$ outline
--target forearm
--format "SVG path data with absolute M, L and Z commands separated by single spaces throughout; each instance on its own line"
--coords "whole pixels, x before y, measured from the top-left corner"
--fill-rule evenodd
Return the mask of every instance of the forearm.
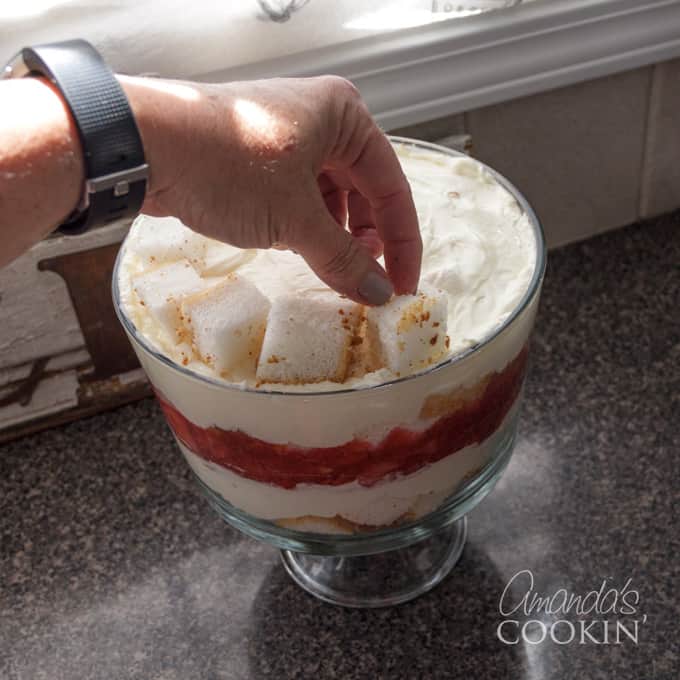
M 0 268 L 50 233 L 74 211 L 82 195 L 85 172 L 81 145 L 71 115 L 62 98 L 48 81 L 36 77 L 0 82 L 0 100 L 4 104 L 0 110 L 0 236 L 3 245 L 0 251 Z M 177 163 L 169 157 L 177 150 L 178 140 L 176 130 L 184 127 L 182 99 L 162 91 L 162 86 L 151 80 L 119 77 L 137 121 L 150 169 L 150 178 L 147 194 L 149 198 L 162 191 L 170 180 L 164 176 L 171 173 Z
M 4 265 L 50 232 L 73 211 L 79 201 L 84 179 L 83 159 L 77 132 L 59 94 L 45 80 L 28 78 L 0 83 L 0 202 L 0 237 L 2 244 L 0 251 L 0 267 Z
M 191 115 L 189 104 L 194 99 L 198 99 L 198 93 L 188 84 L 151 78 L 123 76 L 117 75 L 118 80 L 124 91 L 133 113 L 141 136 L 149 171 L 146 199 L 143 209 L 147 209 L 159 196 L 168 190 L 177 177 L 185 168 L 184 163 L 186 154 L 185 150 Z

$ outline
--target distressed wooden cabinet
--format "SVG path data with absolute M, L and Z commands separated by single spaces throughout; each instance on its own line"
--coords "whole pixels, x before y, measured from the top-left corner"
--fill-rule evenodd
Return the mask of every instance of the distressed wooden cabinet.
M 111 276 L 116 254 L 129 226 L 128 222 L 113 224 L 76 237 L 55 236 L 38 244 L 21 257 L 0 271 L 0 441 L 108 408 L 147 395 L 150 391 L 143 373 L 115 315 L 111 298 Z

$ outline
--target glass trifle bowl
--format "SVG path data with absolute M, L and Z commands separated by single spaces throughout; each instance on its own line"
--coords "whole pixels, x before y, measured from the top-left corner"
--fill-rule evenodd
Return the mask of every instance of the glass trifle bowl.
M 446 349 L 440 359 L 412 374 L 398 375 L 382 369 L 338 383 L 283 385 L 221 375 L 195 358 L 196 349 L 184 336 L 163 343 L 149 314 L 182 317 L 184 307 L 168 308 L 163 279 L 135 289 L 142 254 L 153 275 L 159 261 L 188 256 L 184 268 L 195 281 L 194 264 L 202 281 L 252 270 L 253 256 L 225 250 L 217 260 L 193 259 L 186 252 L 190 238 L 183 240 L 173 233 L 142 245 L 135 225 L 121 248 L 112 277 L 115 310 L 151 383 L 179 447 L 204 495 L 222 518 L 246 534 L 280 548 L 284 568 L 301 587 L 327 602 L 354 607 L 385 606 L 407 601 L 432 588 L 446 576 L 462 553 L 467 531 L 466 514 L 492 490 L 508 462 L 514 446 L 531 334 L 545 268 L 545 246 L 541 226 L 529 204 L 511 183 L 492 169 L 455 151 L 422 141 L 391 137 L 411 182 L 420 220 L 428 235 L 423 256 L 439 263 L 422 269 L 429 282 L 449 290 Z M 500 244 L 492 252 L 476 234 L 476 224 Z M 433 346 L 440 326 L 427 312 L 415 321 L 432 324 Z M 167 223 L 156 219 L 147 232 L 161 234 Z M 282 258 L 281 277 L 293 253 L 266 255 Z M 438 231 L 430 238 L 432 223 Z

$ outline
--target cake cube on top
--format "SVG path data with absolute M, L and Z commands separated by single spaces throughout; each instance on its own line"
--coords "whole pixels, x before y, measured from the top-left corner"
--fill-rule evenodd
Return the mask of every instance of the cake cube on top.
M 414 295 L 406 295 L 396 296 L 383 306 L 366 308 L 366 332 L 367 350 L 371 355 L 371 362 L 374 367 L 387 367 L 399 377 L 420 371 L 437 362 L 445 354 L 448 347 L 447 328 L 447 297 L 445 293 L 429 286 L 424 286 Z
M 198 275 L 188 260 L 180 261 L 162 265 L 133 278 L 132 286 L 141 304 L 145 306 L 152 318 L 165 330 L 172 342 L 177 342 L 181 340 L 182 332 L 182 326 L 180 322 L 180 303 L 185 296 L 193 294 L 205 287 L 205 283 Z
M 151 266 L 188 259 L 194 266 L 205 258 L 207 246 L 209 240 L 185 226 L 181 221 L 173 217 L 157 218 L 150 219 L 142 215 L 137 220 L 131 231 L 126 247 L 144 261 L 145 266 Z
M 305 297 L 301 296 L 285 295 L 275 299 L 272 303 L 256 374 L 258 380 L 263 383 L 299 384 L 326 381 L 343 382 L 346 376 L 351 344 L 357 329 L 362 309 L 360 305 L 331 293 Z
M 144 266 L 153 266 L 185 259 L 189 261 L 201 276 L 209 277 L 226 275 L 255 256 L 255 251 L 251 249 L 241 249 L 204 236 L 188 228 L 179 220 L 173 217 L 157 218 L 150 219 L 143 215 L 138 218 L 132 230 L 126 246 L 133 253 L 142 259 Z
M 205 238 L 206 244 L 205 254 L 193 263 L 203 277 L 212 277 L 225 275 L 233 271 L 255 257 L 256 251 L 252 249 L 243 249 L 211 239 Z
M 185 299 L 182 304 L 183 320 L 190 332 L 195 350 L 202 360 L 220 373 L 234 377 L 246 377 L 253 372 L 260 350 L 270 303 L 254 284 L 245 278 L 232 273 L 215 285 Z

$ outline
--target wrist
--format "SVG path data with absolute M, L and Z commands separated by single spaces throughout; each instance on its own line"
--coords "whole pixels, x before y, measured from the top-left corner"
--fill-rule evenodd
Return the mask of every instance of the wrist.
M 149 179 L 147 189 L 147 200 L 152 199 L 172 187 L 181 164 L 182 154 L 182 142 L 186 118 L 185 104 L 180 98 L 172 95 L 172 86 L 165 81 L 149 78 L 116 75 L 127 97 L 142 139 L 146 161 L 149 166 Z

